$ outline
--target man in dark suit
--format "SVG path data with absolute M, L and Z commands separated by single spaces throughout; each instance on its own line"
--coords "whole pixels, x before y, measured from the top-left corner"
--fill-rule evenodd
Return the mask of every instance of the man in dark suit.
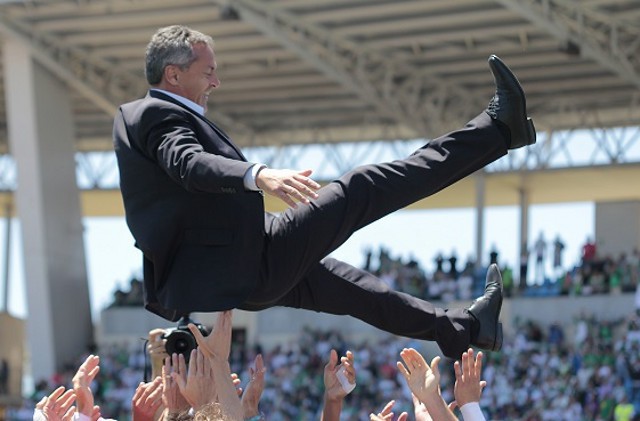
M 358 168 L 322 188 L 310 178 L 311 171 L 277 170 L 247 161 L 240 150 L 220 128 L 204 116 L 210 92 L 219 86 L 212 38 L 183 26 L 173 26 L 157 30 L 146 50 L 146 76 L 151 88 L 146 97 L 121 106 L 114 121 L 114 138 L 127 223 L 144 257 L 145 306 L 150 310 L 172 321 L 190 312 L 210 312 L 236 308 L 255 311 L 278 305 L 353 316 L 381 329 L 404 336 L 437 341 L 444 354 L 457 359 L 471 344 L 490 350 L 501 349 L 502 333 L 499 317 L 502 300 L 502 284 L 497 266 L 489 268 L 485 293 L 467 309 L 442 309 L 409 295 L 389 290 L 385 284 L 370 274 L 326 256 L 347 240 L 354 231 L 388 214 L 440 190 L 506 154 L 508 149 L 535 143 L 535 130 L 526 116 L 525 97 L 516 78 L 496 56 L 489 59 L 498 89 L 488 108 L 461 129 L 431 141 L 404 160 Z M 291 206 L 281 216 L 265 214 L 262 192 L 278 197 Z

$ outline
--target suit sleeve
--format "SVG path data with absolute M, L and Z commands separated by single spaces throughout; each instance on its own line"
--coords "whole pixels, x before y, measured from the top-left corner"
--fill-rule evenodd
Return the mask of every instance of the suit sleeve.
M 231 193 L 244 192 L 244 176 L 253 164 L 245 161 L 233 159 L 205 151 L 198 139 L 193 123 L 185 115 L 185 111 L 172 109 L 154 109 L 153 118 L 142 118 L 141 130 L 145 134 L 141 137 L 143 153 L 156 162 L 172 179 L 191 192 L 218 193 Z

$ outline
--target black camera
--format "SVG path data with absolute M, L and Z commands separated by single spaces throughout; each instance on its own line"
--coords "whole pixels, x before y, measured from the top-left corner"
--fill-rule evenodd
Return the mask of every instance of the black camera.
M 177 322 L 177 327 L 168 329 L 164 332 L 163 339 L 166 339 L 165 348 L 170 357 L 174 353 L 184 355 L 185 361 L 189 361 L 191 351 L 197 348 L 196 339 L 189 329 L 187 324 L 194 324 L 205 338 L 209 333 L 203 325 L 192 320 L 191 320 L 188 315 L 183 317 Z

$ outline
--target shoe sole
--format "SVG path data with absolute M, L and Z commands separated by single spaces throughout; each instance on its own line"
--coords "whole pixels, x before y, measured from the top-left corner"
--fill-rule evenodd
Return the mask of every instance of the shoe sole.
M 526 139 L 527 139 L 526 145 L 530 145 L 535 143 L 536 141 L 536 132 L 533 121 L 530 117 L 527 117 L 527 125 L 526 123 L 527 131 Z
M 502 347 L 503 341 L 503 327 L 501 322 L 497 323 L 496 336 L 493 346 L 491 350 L 494 351 L 500 351 Z

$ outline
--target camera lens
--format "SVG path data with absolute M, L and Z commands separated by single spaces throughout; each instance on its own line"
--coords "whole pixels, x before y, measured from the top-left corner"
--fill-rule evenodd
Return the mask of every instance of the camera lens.
M 166 350 L 169 355 L 175 353 L 184 355 L 186 361 L 188 361 L 190 356 L 191 351 L 196 348 L 196 344 L 195 339 L 189 331 L 174 330 L 166 337 L 167 341 L 165 345 Z
M 182 353 L 182 354 L 188 351 L 190 351 L 188 341 L 186 341 L 182 339 L 178 339 L 174 344 L 175 349 L 177 353 Z

